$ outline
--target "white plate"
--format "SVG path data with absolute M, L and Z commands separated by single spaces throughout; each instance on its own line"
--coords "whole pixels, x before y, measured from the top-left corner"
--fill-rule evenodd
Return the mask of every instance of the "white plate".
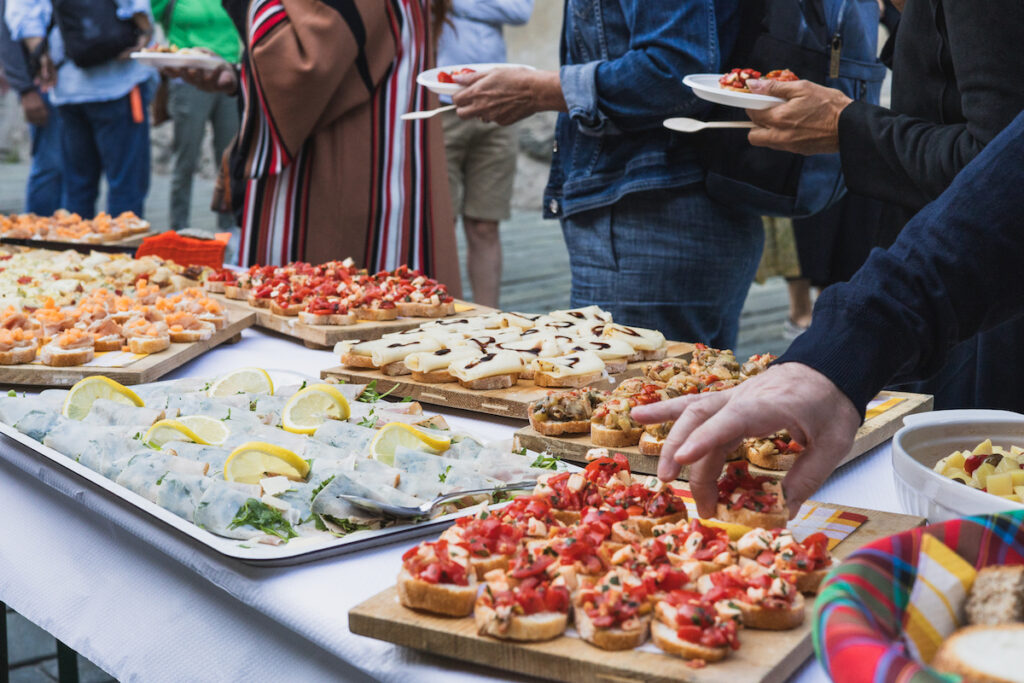
M 932 469 L 936 463 L 956 450 L 971 449 L 988 437 L 994 444 L 1006 447 L 1024 444 L 1024 415 L 999 410 L 947 410 L 904 417 L 905 426 L 898 431 L 892 441 L 893 474 L 901 506 L 907 513 L 925 517 L 935 523 L 970 515 L 994 513 L 1024 507 L 991 494 L 966 486 L 939 474 Z
M 521 64 L 499 63 L 480 63 L 474 64 L 449 65 L 428 70 L 420 73 L 417 77 L 418 84 L 439 95 L 453 95 L 465 87 L 452 83 L 442 83 L 438 81 L 438 74 L 443 71 L 451 72 L 467 68 L 472 69 L 477 72 L 484 72 L 499 68 L 523 68 L 531 70 L 536 70 L 532 66 Z
M 719 80 L 723 74 L 691 74 L 683 78 L 683 83 L 692 89 L 695 95 L 700 98 L 715 103 L 745 109 L 760 110 L 767 109 L 785 103 L 785 99 L 769 96 L 723 89 L 719 85 Z
M 131 53 L 131 58 L 141 63 L 157 68 L 193 68 L 214 70 L 229 63 L 218 56 L 209 55 L 200 53 L 162 53 L 141 51 Z

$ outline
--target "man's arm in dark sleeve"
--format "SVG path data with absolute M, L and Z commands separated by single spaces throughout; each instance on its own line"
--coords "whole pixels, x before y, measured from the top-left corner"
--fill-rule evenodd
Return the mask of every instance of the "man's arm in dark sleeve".
M 958 175 L 949 189 L 912 219 L 889 250 L 874 250 L 866 263 L 849 282 L 828 287 L 815 305 L 813 326 L 795 341 L 779 362 L 797 361 L 816 369 L 837 385 L 863 414 L 866 403 L 894 378 L 922 378 L 940 368 L 950 349 L 959 342 L 1024 312 L 1024 231 L 1020 228 L 1019 193 L 1024 184 L 1024 112 L 1019 115 L 983 152 Z
M 7 79 L 13 89 L 20 94 L 35 89 L 35 84 L 28 67 L 22 47 L 19 43 L 13 40 L 7 25 L 3 18 L 5 6 L 4 0 L 0 0 L 0 63 L 3 67 Z
M 863 102 L 854 102 L 844 109 L 839 122 L 841 160 L 848 187 L 854 192 L 905 206 L 916 210 L 942 193 L 961 169 L 1024 108 L 1024 91 L 1019 76 L 1024 72 L 1024 48 L 1020 29 L 1024 24 L 1024 3 L 1020 0 L 990 0 L 981 12 L 975 3 L 958 1 L 940 3 L 956 82 L 947 85 L 950 95 L 958 95 L 966 123 L 943 124 L 894 113 L 887 109 Z M 920 23 L 908 15 L 903 20 L 902 31 L 920 30 Z M 923 2 L 916 12 L 930 12 Z M 903 87 L 914 87 L 913 83 L 902 81 Z

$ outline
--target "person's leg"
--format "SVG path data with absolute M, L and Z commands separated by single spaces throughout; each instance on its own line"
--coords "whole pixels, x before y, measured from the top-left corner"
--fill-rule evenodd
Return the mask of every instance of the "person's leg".
M 763 228 L 760 220 L 711 201 L 698 185 L 682 188 L 630 194 L 615 205 L 563 220 L 573 272 L 573 306 L 596 304 L 611 311 L 616 322 L 657 329 L 673 340 L 704 343 L 721 348 L 731 348 L 736 342 L 740 312 L 758 264 L 763 243 Z
M 810 280 L 806 278 L 787 279 L 787 285 L 789 297 L 789 319 L 796 327 L 807 328 L 811 322 L 813 305 L 811 299 L 811 287 Z
M 86 218 L 92 218 L 95 214 L 95 209 L 102 166 L 100 151 L 97 145 L 91 120 L 87 108 L 89 104 L 75 104 L 56 107 L 61 121 L 61 154 L 64 161 L 64 177 L 67 209 Z
M 510 218 L 510 204 L 515 174 L 517 149 L 516 128 L 474 122 L 474 131 L 463 162 L 464 178 L 463 222 L 467 241 L 467 267 L 476 303 L 497 308 L 499 303 L 502 268 L 502 253 L 498 222 Z
M 172 149 L 174 161 L 170 197 L 170 229 L 175 230 L 190 227 L 193 179 L 199 160 L 206 122 L 213 109 L 215 95 L 201 91 L 186 83 L 172 80 L 168 85 L 168 111 L 173 123 L 173 138 Z
M 114 101 L 89 103 L 87 107 L 95 134 L 95 138 L 108 184 L 107 211 L 114 216 L 129 210 L 141 217 L 144 212 L 144 202 L 149 189 L 150 171 L 150 154 L 149 123 L 147 106 L 143 106 L 143 121 L 134 122 L 129 95 Z
M 467 243 L 467 269 L 472 289 L 474 302 L 494 308 L 498 308 L 502 268 L 502 255 L 498 221 L 478 220 L 465 215 L 462 220 Z
M 221 93 L 215 95 L 210 116 L 213 128 L 213 140 L 214 162 L 218 172 L 221 166 L 223 155 L 237 134 L 240 125 L 238 107 L 236 98 Z M 222 231 L 226 231 L 236 226 L 233 211 L 218 213 L 218 228 Z
M 61 130 L 60 117 L 56 108 L 50 105 L 48 97 L 44 97 L 49 114 L 46 127 L 31 126 L 32 160 L 26 191 L 25 211 L 42 215 L 51 215 L 57 210 L 65 206 L 66 200 L 64 191 L 63 168 L 61 149 Z

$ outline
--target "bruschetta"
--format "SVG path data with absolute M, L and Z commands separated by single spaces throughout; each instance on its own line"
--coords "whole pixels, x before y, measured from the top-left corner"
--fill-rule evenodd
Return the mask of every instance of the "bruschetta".
M 587 387 L 565 391 L 549 392 L 547 396 L 529 406 L 529 418 L 531 426 L 539 433 L 550 436 L 556 436 L 566 434 L 584 434 L 590 431 L 591 419 L 596 408 L 608 398 L 609 393 Z
M 704 600 L 700 594 L 686 590 L 677 590 L 669 593 L 656 603 L 651 628 L 652 642 L 664 651 L 688 659 L 715 662 L 724 659 L 730 651 L 739 648 L 738 624 L 735 619 L 723 618 L 708 601 Z
M 475 574 L 469 566 L 469 552 L 462 546 L 443 540 L 432 542 L 423 542 L 403 554 L 403 564 L 397 583 L 399 599 L 404 606 L 437 614 L 456 617 L 467 616 L 472 613 L 478 587 Z
M 768 477 L 751 475 L 746 461 L 729 462 L 723 476 L 718 483 L 719 498 L 716 516 L 720 520 L 750 527 L 777 528 L 785 528 L 789 517 L 780 483 Z
M 653 607 L 642 581 L 630 572 L 614 568 L 594 586 L 580 591 L 576 597 L 573 609 L 575 626 L 581 638 L 597 647 L 607 650 L 623 650 L 636 648 L 644 643 L 648 638 Z
M 532 577 L 512 583 L 500 568 L 489 574 L 487 583 L 477 599 L 474 609 L 474 617 L 479 633 L 506 640 L 529 642 L 545 641 L 562 635 L 567 627 L 570 595 L 563 581 L 554 581 L 539 577 Z

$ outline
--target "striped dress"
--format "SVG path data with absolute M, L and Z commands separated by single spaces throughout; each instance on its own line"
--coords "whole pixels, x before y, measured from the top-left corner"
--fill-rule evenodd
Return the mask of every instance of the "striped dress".
M 432 66 L 430 0 L 251 0 L 245 18 L 247 53 L 240 69 L 245 110 L 239 141 L 246 183 L 241 255 L 243 263 L 279 264 L 292 260 L 320 261 L 350 257 L 374 272 L 407 264 L 447 283 L 450 291 L 459 291 L 459 276 L 441 130 L 436 120 L 407 123 L 398 120 L 403 113 L 436 106 L 436 98 L 414 83 L 418 73 Z

